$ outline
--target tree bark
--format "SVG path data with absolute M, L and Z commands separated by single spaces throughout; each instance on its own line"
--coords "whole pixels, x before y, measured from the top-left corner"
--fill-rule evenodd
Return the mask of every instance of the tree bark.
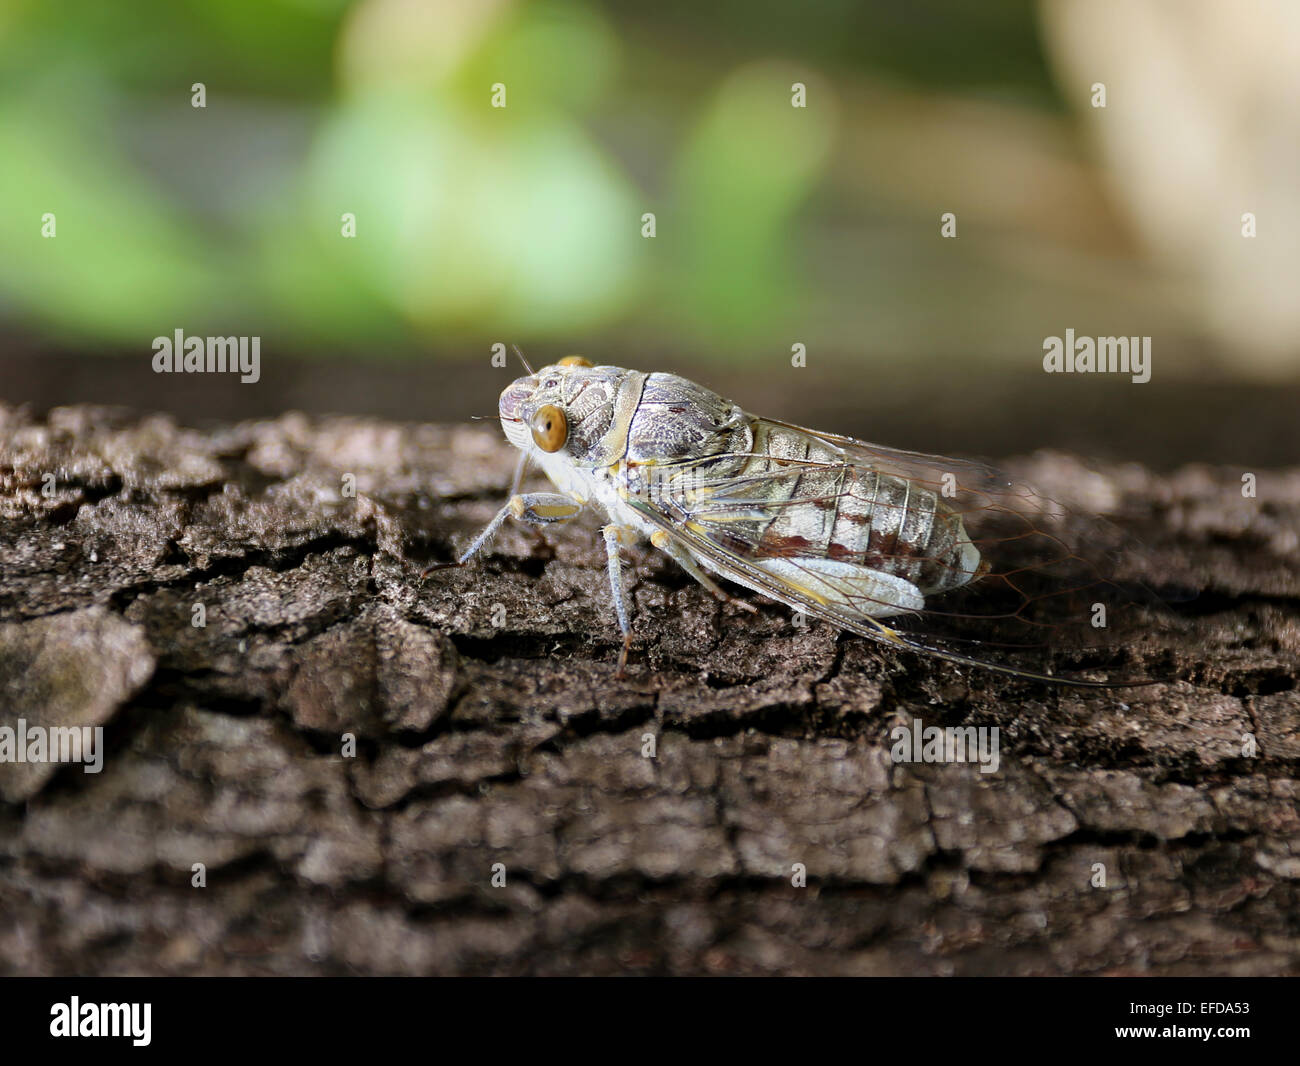
M 1243 496 L 1242 471 L 1194 467 L 1161 477 L 1134 466 L 1102 468 L 1091 483 L 1150 547 L 1148 580 L 1174 579 L 1199 591 L 1163 655 L 1177 682 L 1104 692 L 1046 686 L 885 649 L 818 624 L 795 628 L 786 609 L 759 599 L 757 616 L 720 603 L 648 547 L 628 550 L 637 639 L 626 679 L 614 676 L 619 646 L 594 519 L 538 535 L 509 524 L 476 564 L 418 579 L 424 565 L 449 560 L 505 501 L 515 456 L 491 430 L 297 416 L 197 430 L 116 410 L 77 406 L 39 417 L 0 407 L 0 725 L 103 726 L 104 768 L 0 763 L 0 972 L 15 974 L 1106 974 L 1280 974 L 1300 971 L 1299 470 L 1256 474 L 1257 496 Z M 926 725 L 999 727 L 1000 766 L 893 763 L 891 732 L 918 719 Z M 1079 480 L 1074 460 L 1050 454 L 1022 464 L 1040 482 Z

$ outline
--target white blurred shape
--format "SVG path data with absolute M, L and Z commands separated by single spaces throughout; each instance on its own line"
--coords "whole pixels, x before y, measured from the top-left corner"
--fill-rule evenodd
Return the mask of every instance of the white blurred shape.
M 1278 0 L 1043 0 L 1040 7 L 1046 45 L 1065 95 L 1084 120 L 1106 164 L 1111 191 L 1150 250 L 1167 267 L 1193 276 L 1203 300 L 1195 312 L 1204 316 L 1204 327 L 1244 361 L 1240 368 L 1262 376 L 1280 376 L 1300 369 L 1300 62 L 1300 2 Z M 1091 107 L 1092 84 L 1105 83 L 1107 107 Z M 1242 214 L 1255 214 L 1258 237 L 1242 237 Z

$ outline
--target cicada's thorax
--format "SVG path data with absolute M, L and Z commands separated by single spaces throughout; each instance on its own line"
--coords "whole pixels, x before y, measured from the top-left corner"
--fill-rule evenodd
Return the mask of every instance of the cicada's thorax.
M 904 579 L 927 596 L 967 583 L 979 572 L 980 555 L 965 533 L 960 517 L 934 492 L 910 480 L 850 463 L 834 444 L 804 432 L 756 418 L 716 394 L 678 376 L 658 373 L 648 375 L 629 427 L 622 477 L 627 492 L 648 497 L 679 523 L 709 530 L 707 534 L 734 551 L 752 558 L 788 557 L 821 558 L 854 564 Z M 770 477 L 797 462 L 801 469 L 784 478 Z M 726 514 L 726 522 L 714 522 L 710 513 Z

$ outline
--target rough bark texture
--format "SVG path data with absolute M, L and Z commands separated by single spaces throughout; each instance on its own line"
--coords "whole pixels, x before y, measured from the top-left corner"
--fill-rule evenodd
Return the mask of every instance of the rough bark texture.
M 1242 498 L 1241 471 L 1188 468 L 1160 480 L 1135 467 L 1105 469 L 1094 482 L 1151 546 L 1152 580 L 1173 576 L 1202 590 L 1161 661 L 1187 680 L 1113 693 L 1052 688 L 883 649 L 817 625 L 795 629 L 785 608 L 764 604 L 756 617 L 717 603 L 669 562 L 634 549 L 637 647 L 628 679 L 614 678 L 618 644 L 594 522 L 537 535 L 509 526 L 477 566 L 416 580 L 422 566 L 445 559 L 502 504 L 514 459 L 492 431 L 292 416 L 199 432 L 106 409 L 67 408 L 40 419 L 0 408 L 0 721 L 105 726 L 104 769 L 0 764 L 0 972 L 23 974 L 617 973 L 870 974 L 1294 973 L 1300 970 L 1300 696 L 1294 684 L 1300 639 L 1300 471 L 1258 475 L 1258 498 Z M 1002 765 L 989 775 L 968 764 L 892 764 L 890 730 L 917 717 L 936 725 L 999 726 Z M 1079 480 L 1071 460 L 1047 455 L 1030 464 L 1041 482 Z M 357 737 L 355 758 L 340 754 L 343 734 Z M 807 888 L 792 885 L 794 864 L 807 867 Z

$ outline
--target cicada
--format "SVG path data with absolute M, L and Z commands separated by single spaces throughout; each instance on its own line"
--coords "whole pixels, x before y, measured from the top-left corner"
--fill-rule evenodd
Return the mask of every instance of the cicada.
M 729 596 L 714 578 L 723 578 L 839 628 L 888 645 L 1041 681 L 1100 686 L 1144 683 L 1080 678 L 1045 672 L 1041 657 L 1060 649 L 1085 655 L 1077 669 L 1093 666 L 1081 649 L 1117 646 L 1116 615 L 1142 606 L 1114 577 L 1112 526 L 1080 517 L 1020 482 L 978 462 L 900 451 L 751 414 L 699 384 L 670 373 L 644 373 L 569 356 L 513 382 L 499 397 L 499 416 L 507 441 L 540 467 L 559 492 L 518 493 L 520 474 L 508 502 L 452 565 L 465 565 L 510 518 L 541 527 L 572 518 L 591 505 L 603 512 L 608 575 L 623 643 L 617 672 L 622 677 L 632 636 L 619 547 L 646 538 L 716 597 L 753 611 L 753 605 Z

